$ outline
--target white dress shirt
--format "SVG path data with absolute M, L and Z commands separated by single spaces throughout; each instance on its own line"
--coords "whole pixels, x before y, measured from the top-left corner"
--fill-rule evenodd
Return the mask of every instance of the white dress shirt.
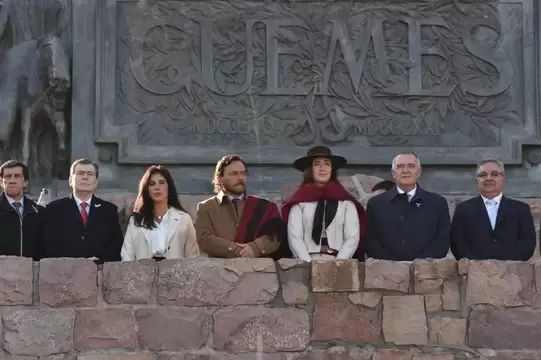
M 19 211 L 20 215 L 24 214 L 24 196 L 19 202 L 20 204 Z M 10 197 L 6 194 L 5 196 L 9 203 L 13 208 L 17 210 L 13 204 L 13 203 L 17 202 L 12 198 Z
M 408 192 L 407 191 L 408 201 L 410 201 L 414 197 L 416 193 L 417 188 L 415 185 L 414 189 L 413 189 Z M 404 194 L 405 192 L 405 191 L 401 189 L 401 188 L 397 186 L 397 190 L 399 194 Z
M 492 199 L 489 199 L 481 195 L 482 198 L 489 217 L 492 228 L 494 231 L 496 222 L 498 210 L 500 205 L 503 194 L 501 192 L 500 194 Z
M 156 227 L 150 230 L 151 250 L 153 256 L 163 256 L 166 252 L 168 246 L 167 241 L 168 228 L 169 224 L 170 216 L 170 211 L 168 210 L 163 216 L 160 223 L 155 222 Z
M 75 200 L 79 210 L 79 212 L 82 212 L 82 208 L 81 205 L 83 201 L 76 196 L 74 193 L 73 196 Z M 90 208 L 92 199 L 92 197 L 90 197 L 90 199 L 86 201 L 83 202 L 86 202 L 87 204 L 85 211 L 86 210 L 87 215 L 89 215 Z

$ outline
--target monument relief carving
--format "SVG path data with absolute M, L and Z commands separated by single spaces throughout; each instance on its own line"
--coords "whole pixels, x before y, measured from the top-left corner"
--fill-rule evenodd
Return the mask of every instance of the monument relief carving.
M 66 129 L 67 123 L 64 113 L 71 85 L 68 53 L 60 36 L 65 30 L 68 5 L 65 0 L 56 0 L 47 2 L 10 0 L 0 0 L 0 36 L 5 32 L 9 35 L 4 37 L 7 49 L 2 53 L 0 72 L 0 138 L 6 151 L 2 154 L 2 158 L 17 158 L 28 164 L 33 178 L 54 178 L 64 163 L 68 161 L 68 147 L 69 135 Z M 41 13 L 35 9 L 41 9 L 54 15 L 55 26 L 47 30 L 44 21 L 33 21 Z
M 251 161 L 286 163 L 313 144 L 325 143 L 352 157 L 353 163 L 386 163 L 391 152 L 408 147 L 428 155 L 432 162 L 469 163 L 476 160 L 472 154 L 490 153 L 517 160 L 516 141 L 537 143 L 537 134 L 526 132 L 524 107 L 514 94 L 523 83 L 521 69 L 509 52 L 509 42 L 518 37 L 523 41 L 522 22 L 502 21 L 502 17 L 514 17 L 497 1 L 440 0 L 407 2 L 386 1 L 370 2 L 290 2 L 158 1 L 148 7 L 138 7 L 136 2 L 109 1 L 103 23 L 114 27 L 115 32 L 104 26 L 102 36 L 113 44 L 111 51 L 104 51 L 98 81 L 104 92 L 98 102 L 95 141 L 99 143 L 119 143 L 119 163 L 140 163 L 148 160 L 179 163 L 212 162 L 226 149 L 242 153 Z M 378 149 L 378 155 L 366 156 L 366 149 Z M 433 160 L 445 154 L 447 159 Z

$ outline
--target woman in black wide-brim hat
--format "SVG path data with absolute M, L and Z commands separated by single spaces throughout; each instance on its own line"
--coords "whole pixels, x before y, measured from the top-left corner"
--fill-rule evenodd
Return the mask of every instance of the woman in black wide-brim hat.
M 288 224 L 288 245 L 292 256 L 305 261 L 332 259 L 346 259 L 355 258 L 364 262 L 364 246 L 365 208 L 337 181 L 337 170 L 347 164 L 346 159 L 340 156 L 333 155 L 330 149 L 324 146 L 317 146 L 308 150 L 307 155 L 296 160 L 292 166 L 303 173 L 303 179 L 299 188 L 285 204 L 282 209 L 282 217 Z M 284 249 L 285 258 L 288 249 Z

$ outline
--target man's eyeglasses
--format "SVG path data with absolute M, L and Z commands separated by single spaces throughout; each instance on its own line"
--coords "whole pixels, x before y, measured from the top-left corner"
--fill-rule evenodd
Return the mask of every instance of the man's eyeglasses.
M 504 173 L 495 171 L 490 173 L 485 173 L 483 172 L 476 175 L 477 178 L 481 180 L 485 180 L 489 177 L 495 179 L 501 176 L 504 177 L 505 175 Z

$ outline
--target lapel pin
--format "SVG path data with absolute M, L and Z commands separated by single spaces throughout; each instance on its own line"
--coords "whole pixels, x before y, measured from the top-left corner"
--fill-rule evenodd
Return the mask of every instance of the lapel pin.
M 95 204 L 94 207 L 95 207 L 98 208 L 96 207 L 101 207 L 101 204 Z
M 422 204 L 419 202 L 416 203 L 417 208 L 419 208 Z

